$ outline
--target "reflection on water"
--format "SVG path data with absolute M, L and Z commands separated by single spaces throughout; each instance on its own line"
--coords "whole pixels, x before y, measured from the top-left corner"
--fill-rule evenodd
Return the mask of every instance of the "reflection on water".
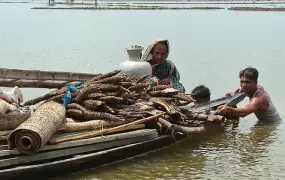
M 277 138 L 276 134 L 276 130 L 278 126 L 278 123 L 273 124 L 265 123 L 258 123 L 251 128 L 251 132 L 247 134 L 239 134 L 237 137 L 236 145 L 237 149 L 238 154 L 239 152 L 241 162 L 251 166 L 256 165 L 260 162 L 260 157 L 265 157 L 269 154 L 269 150 L 267 147 L 271 145 L 276 139 Z

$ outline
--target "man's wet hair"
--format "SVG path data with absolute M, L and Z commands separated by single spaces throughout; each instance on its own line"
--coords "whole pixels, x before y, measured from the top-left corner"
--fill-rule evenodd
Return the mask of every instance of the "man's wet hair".
M 242 78 L 240 77 L 244 76 L 248 79 L 250 80 L 257 81 L 259 73 L 257 69 L 250 66 L 248 67 L 244 68 L 246 69 L 241 70 L 239 74 L 239 78 Z
M 191 94 L 193 97 L 194 98 L 199 98 L 207 100 L 210 100 L 211 93 L 209 88 L 204 85 L 199 85 L 197 86 L 192 90 Z

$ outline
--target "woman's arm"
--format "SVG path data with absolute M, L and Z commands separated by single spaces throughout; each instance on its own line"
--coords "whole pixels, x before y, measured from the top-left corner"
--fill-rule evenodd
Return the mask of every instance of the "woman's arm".
M 179 90 L 179 91 L 184 93 L 185 92 L 185 88 L 184 87 L 179 81 L 180 79 L 180 75 L 178 70 L 174 64 L 174 63 L 171 62 L 171 68 L 169 78 L 171 87 L 175 88 L 175 89 Z

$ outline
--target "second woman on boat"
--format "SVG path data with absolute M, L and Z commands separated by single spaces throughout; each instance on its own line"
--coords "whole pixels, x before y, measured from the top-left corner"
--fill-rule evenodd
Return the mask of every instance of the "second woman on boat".
M 169 54 L 169 43 L 167 39 L 156 39 L 149 45 L 144 54 L 142 57 L 142 59 L 148 62 L 149 62 L 152 67 L 152 78 L 150 79 L 150 83 L 152 86 L 161 85 L 169 85 L 169 86 L 174 88 L 181 92 L 185 92 L 185 89 L 183 85 L 179 82 L 180 78 L 179 72 L 178 71 L 174 64 L 174 63 L 169 60 L 167 60 L 167 58 Z

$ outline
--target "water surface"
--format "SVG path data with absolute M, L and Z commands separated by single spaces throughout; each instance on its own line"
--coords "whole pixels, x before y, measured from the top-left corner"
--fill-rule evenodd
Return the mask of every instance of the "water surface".
M 284 22 L 285 12 L 239 12 L 223 10 L 208 11 L 204 10 L 177 11 L 122 11 L 34 10 L 30 8 L 47 5 L 42 3 L 30 3 L 26 4 L 0 4 L 0 61 L 5 68 L 11 68 L 34 69 L 56 71 L 69 71 L 95 73 L 101 73 L 113 70 L 126 58 L 125 48 L 137 43 L 145 47 L 155 38 L 164 37 L 170 39 L 170 59 L 176 64 L 181 76 L 181 80 L 189 93 L 197 84 L 206 84 L 211 90 L 213 99 L 223 96 L 225 92 L 236 88 L 239 84 L 238 74 L 239 70 L 249 65 L 256 67 L 260 72 L 259 82 L 269 93 L 281 116 L 285 115 L 283 100 L 285 96 L 285 83 L 282 81 L 285 55 L 285 26 Z M 132 159 L 106 166 L 66 176 L 58 179 L 209 179 L 283 179 L 285 175 L 285 162 L 284 149 L 285 129 L 283 124 L 271 125 L 258 124 L 254 114 L 232 124 L 212 127 L 205 135 L 195 136 L 182 142 L 158 151 Z M 25 101 L 49 91 L 45 90 L 23 89 Z M 245 100 L 239 106 L 246 104 L 249 100 Z

